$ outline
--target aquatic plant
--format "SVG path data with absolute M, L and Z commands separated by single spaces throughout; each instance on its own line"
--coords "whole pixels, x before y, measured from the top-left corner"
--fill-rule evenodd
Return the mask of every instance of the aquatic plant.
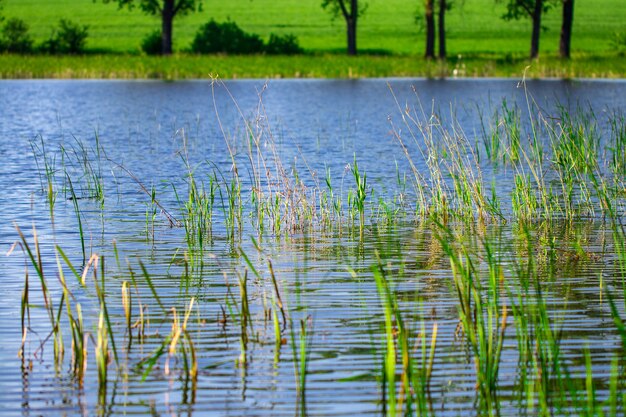
M 61 148 L 59 162 L 43 143 L 31 146 L 39 159 L 40 185 L 54 220 L 57 193 L 64 193 L 80 247 L 75 253 L 63 251 L 52 232 L 52 245 L 42 245 L 35 229 L 28 239 L 19 227 L 13 251 L 21 249 L 24 260 L 24 281 L 21 297 L 21 356 L 28 361 L 30 340 L 40 339 L 35 356 L 52 342 L 54 365 L 60 373 L 70 339 L 72 356 L 67 372 L 78 387 L 89 386 L 89 366 L 96 372 L 100 404 L 114 394 L 116 380 L 181 381 L 181 403 L 195 404 L 199 376 L 212 376 L 217 367 L 232 367 L 244 390 L 248 377 L 267 365 L 278 381 L 283 367 L 293 368 L 296 414 L 305 415 L 320 376 L 317 352 L 339 362 L 344 353 L 369 359 L 358 374 L 336 379 L 367 384 L 384 415 L 432 415 L 453 413 L 445 408 L 450 398 L 474 404 L 476 414 L 496 415 L 511 411 L 535 415 L 615 415 L 623 411 L 624 365 L 620 355 L 626 347 L 625 289 L 626 250 L 624 234 L 623 118 L 610 116 L 607 133 L 593 113 L 560 111 L 550 116 L 530 103 L 531 120 L 514 104 L 504 103 L 480 138 L 466 134 L 453 116 L 399 106 L 403 125 L 392 125 L 393 134 L 407 161 L 408 173 L 396 167 L 395 190 L 382 189 L 366 175 L 357 153 L 339 176 L 326 169 L 321 180 L 301 157 L 298 163 L 288 163 L 273 138 L 261 96 L 253 119 L 240 114 L 244 128 L 239 137 L 224 135 L 228 161 L 191 163 L 184 128 L 174 138 L 182 141 L 180 175 L 161 189 L 149 184 L 124 165 L 109 160 L 100 145 Z M 152 245 L 148 255 L 134 253 L 123 265 L 115 242 L 86 245 L 89 218 L 85 197 L 103 203 L 105 185 L 99 160 L 107 162 L 130 178 L 144 196 L 147 238 L 130 236 L 131 244 Z M 606 321 L 606 333 L 616 340 L 607 357 L 597 360 L 595 349 L 570 347 L 565 311 L 581 273 L 585 278 L 585 291 Z M 324 315 L 320 318 L 324 332 L 312 331 L 318 293 L 324 292 L 340 308 L 351 309 L 344 292 L 356 280 L 364 290 L 362 305 L 377 312 L 379 320 L 359 311 L 352 317 L 332 317 L 334 329 L 348 329 L 371 341 L 371 346 L 335 347 Z M 440 374 L 461 363 L 468 372 L 462 394 Z M 326 275 L 309 285 L 302 277 L 312 262 L 322 262 Z M 31 327 L 34 314 L 44 315 L 42 336 Z M 166 246 L 158 247 L 160 227 L 169 233 Z M 424 313 L 439 303 L 441 296 L 444 313 Z M 302 257 L 304 265 L 289 263 L 292 252 Z M 31 270 L 35 270 L 41 291 L 32 286 Z M 104 263 L 112 250 L 116 262 Z M 294 290 L 296 303 L 287 303 Z
M 367 196 L 367 178 L 365 173 L 361 174 L 355 156 L 351 171 L 354 177 L 356 186 L 355 194 L 351 200 L 349 193 L 349 202 L 352 201 L 355 208 L 359 216 L 359 228 L 360 234 L 359 234 L 361 241 L 363 238 L 365 223 L 365 200 Z
M 462 241 L 454 238 L 451 230 L 438 225 L 440 230 L 437 236 L 444 252 L 449 257 L 452 270 L 455 291 L 459 300 L 458 308 L 459 320 L 463 336 L 469 345 L 474 358 L 476 377 L 476 385 L 482 406 L 490 416 L 499 414 L 497 396 L 501 355 L 507 326 L 508 308 L 505 300 L 501 300 L 502 282 L 504 278 L 502 268 L 497 257 L 498 251 L 493 249 L 487 241 L 483 242 L 488 270 L 487 285 L 485 289 L 471 253 Z M 460 244 L 457 249 L 454 243 Z
M 421 329 L 416 338 L 412 333 L 410 327 L 403 319 L 397 298 L 390 287 L 385 270 L 378 257 L 377 265 L 372 266 L 372 270 L 383 309 L 384 317 L 384 342 L 381 378 L 382 382 L 383 404 L 382 415 L 411 415 L 414 409 L 419 415 L 428 415 L 433 414 L 430 386 L 437 342 L 438 324 L 433 322 L 430 343 L 428 347 L 424 321 L 421 322 Z M 400 365 L 400 391 L 397 393 L 397 370 Z M 401 361 L 398 364 L 398 355 Z
M 306 416 L 306 385 L 311 344 L 312 335 L 312 318 L 309 316 L 299 320 L 299 333 L 294 328 L 293 321 L 290 320 L 290 331 L 293 361 L 297 395 L 296 406 L 296 416 Z
M 54 208 L 58 191 L 56 188 L 56 180 L 55 176 L 57 171 L 56 166 L 56 154 L 51 154 L 47 152 L 46 144 L 43 137 L 39 136 L 39 141 L 33 140 L 29 141 L 29 142 L 37 168 L 37 173 L 40 180 L 41 191 L 46 194 L 51 219 L 54 220 Z

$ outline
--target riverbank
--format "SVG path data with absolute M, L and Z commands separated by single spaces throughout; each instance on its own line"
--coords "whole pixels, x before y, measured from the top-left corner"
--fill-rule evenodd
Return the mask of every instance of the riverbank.
M 555 56 L 546 56 L 534 61 L 521 57 L 491 55 L 450 58 L 447 62 L 428 61 L 420 57 L 405 55 L 362 55 L 355 57 L 331 54 L 288 56 L 268 56 L 262 55 L 240 56 L 203 56 L 179 53 L 169 57 L 160 57 L 119 54 L 97 54 L 80 56 L 12 55 L 0 55 L 0 78 L 7 79 L 53 78 L 58 79 L 162 79 L 167 80 L 209 78 L 216 76 L 225 79 L 250 78 L 355 78 L 378 77 L 425 77 L 429 78 L 480 77 L 520 77 L 528 66 L 526 75 L 530 78 L 626 78 L 626 59 L 616 54 L 584 54 L 580 53 L 567 62 Z

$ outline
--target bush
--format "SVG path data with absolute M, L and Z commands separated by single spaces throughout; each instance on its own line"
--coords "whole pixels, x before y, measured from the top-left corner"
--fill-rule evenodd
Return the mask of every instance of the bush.
M 2 38 L 0 41 L 0 50 L 15 53 L 26 53 L 31 52 L 33 42 L 28 33 L 28 25 L 22 20 L 18 18 L 10 18 L 5 24 L 2 29 Z
M 83 53 L 88 35 L 88 26 L 81 26 L 81 25 L 65 19 L 60 19 L 58 29 L 54 30 L 50 38 L 42 44 L 40 48 L 43 52 L 47 52 L 53 54 L 76 54 Z
M 286 55 L 299 54 L 303 52 L 302 48 L 300 47 L 296 36 L 292 34 L 276 35 L 272 33 L 265 47 L 265 52 L 268 54 L 281 54 Z
M 264 47 L 263 42 L 258 35 L 246 33 L 233 22 L 218 23 L 213 20 L 200 27 L 196 34 L 191 47 L 192 51 L 196 53 L 225 53 L 242 54 L 259 53 L 264 51 Z
M 611 40 L 611 44 L 614 50 L 621 56 L 622 56 L 626 55 L 626 32 L 617 32 L 613 34 L 613 39 Z
M 148 55 L 160 55 L 162 52 L 162 36 L 160 30 L 155 30 L 146 36 L 142 41 L 141 46 L 141 50 Z

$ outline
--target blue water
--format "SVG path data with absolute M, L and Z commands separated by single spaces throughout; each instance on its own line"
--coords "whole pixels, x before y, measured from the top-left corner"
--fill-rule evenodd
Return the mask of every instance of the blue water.
M 179 282 L 185 247 L 183 230 L 169 227 L 163 216 L 157 213 L 154 234 L 146 228 L 146 210 L 150 210 L 150 199 L 139 184 L 155 189 L 160 202 L 179 218 L 176 190 L 185 192 L 184 155 L 201 176 L 213 171 L 229 176 L 233 166 L 227 142 L 243 170 L 250 138 L 259 138 L 261 148 L 274 149 L 291 176 L 295 170 L 306 184 L 322 183 L 328 169 L 336 188 L 344 191 L 353 183 L 349 169 L 355 158 L 379 195 L 396 193 L 398 174 L 410 171 L 395 134 L 406 134 L 405 109 L 430 121 L 432 113 L 445 125 L 478 143 L 501 104 L 518 107 L 523 124 L 529 121 L 529 114 L 558 117 L 558 108 L 594 110 L 602 130 L 607 115 L 626 111 L 626 81 L 528 81 L 525 85 L 511 79 L 451 80 L 372 79 L 362 80 L 242 80 L 213 85 L 207 81 L 0 81 L 0 275 L 2 282 L 0 296 L 0 415 L 116 415 L 120 414 L 223 415 L 294 415 L 297 404 L 291 347 L 285 344 L 277 361 L 273 344 L 251 344 L 247 368 L 236 364 L 240 354 L 238 325 L 220 326 L 218 319 L 231 294 L 238 295 L 236 273 L 246 266 L 219 226 L 202 274 L 186 288 Z M 247 230 L 239 243 L 266 280 L 249 279 L 257 333 L 272 341 L 272 324 L 263 325 L 263 307 L 272 296 L 266 259 L 272 260 L 294 322 L 307 319 L 313 331 L 306 406 L 310 415 L 380 414 L 380 386 L 373 373 L 379 366 L 374 352 L 381 346 L 370 330 L 382 328 L 378 297 L 369 268 L 374 261 L 374 251 L 402 252 L 404 258 L 389 261 L 403 264 L 407 278 L 398 285 L 408 293 L 417 288 L 425 294 L 425 311 L 436 310 L 441 338 L 434 379 L 435 404 L 443 414 L 453 415 L 472 406 L 474 395 L 473 365 L 466 362 L 454 336 L 458 321 L 449 283 L 449 263 L 430 254 L 431 234 L 405 226 L 374 237 L 363 246 L 347 235 L 301 235 L 262 243 L 265 252 L 257 252 Z M 171 328 L 171 313 L 160 313 L 145 282 L 138 286 L 152 319 L 149 340 L 121 361 L 129 368 L 117 377 L 111 365 L 106 404 L 99 404 L 92 342 L 89 346 L 90 362 L 83 387 L 69 375 L 70 337 L 66 336 L 66 359 L 60 371 L 53 368 L 50 341 L 38 350 L 49 329 L 43 308 L 31 308 L 32 332 L 27 346 L 32 363 L 16 358 L 20 343 L 20 302 L 26 267 L 20 246 L 14 247 L 11 256 L 3 256 L 19 238 L 14 225 L 21 227 L 31 243 L 34 226 L 40 239 L 47 278 L 56 304 L 61 295 L 53 248 L 57 243 L 78 266 L 82 261 L 74 204 L 63 189 L 58 190 L 52 223 L 33 149 L 44 144 L 54 162 L 56 181 L 64 183 L 64 168 L 80 177 L 81 168 L 66 155 L 79 155 L 83 145 L 92 158 L 98 144 L 106 153 L 100 166 L 105 185 L 104 204 L 91 200 L 88 188 L 78 188 L 87 251 L 106 255 L 108 264 L 107 292 L 120 346 L 125 339 L 120 294 L 121 281 L 130 281 L 126 258 L 136 274 L 140 258 L 153 273 L 164 304 L 182 310 L 193 295 L 200 306 L 193 329 L 200 366 L 195 402 L 178 375 L 164 376 L 161 362 L 143 383 L 136 364 L 151 353 Z M 587 270 L 563 273 L 564 280 L 547 295 L 555 310 L 567 308 L 568 354 L 580 354 L 580 345 L 590 339 L 606 372 L 612 351 L 618 344 L 607 309 L 593 289 L 602 275 L 614 272 L 595 264 Z M 84 310 L 89 332 L 94 336 L 98 302 L 92 284 L 84 291 L 72 276 L 67 280 Z M 597 225 L 577 229 L 593 253 L 604 251 Z M 504 387 L 513 385 L 516 355 L 504 356 Z M 40 305 L 36 272 L 28 266 L 33 305 Z M 113 241 L 120 252 L 122 267 L 115 267 Z M 422 316 L 408 304 L 409 317 Z M 504 411 L 517 412 L 512 400 Z M 513 352 L 515 342 L 512 338 L 506 344 Z M 134 179 L 117 164 L 131 170 Z

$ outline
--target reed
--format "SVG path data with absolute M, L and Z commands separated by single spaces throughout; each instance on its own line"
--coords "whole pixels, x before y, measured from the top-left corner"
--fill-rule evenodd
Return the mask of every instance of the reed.
M 609 165 L 613 173 L 616 177 L 620 174 L 623 178 L 626 174 L 626 121 L 624 115 L 619 113 L 611 116 L 609 122 L 611 130 L 610 141 L 607 147 L 610 153 Z
M 143 343 L 146 336 L 146 329 L 148 324 L 148 317 L 145 316 L 146 306 L 142 303 L 138 288 L 137 281 L 134 271 L 129 264 L 127 268 L 131 281 L 132 287 L 135 291 L 135 295 L 138 306 L 138 318 L 129 328 L 128 324 L 128 320 L 132 313 L 131 306 L 132 300 L 130 291 L 127 292 L 127 296 L 125 298 L 124 284 L 122 285 L 123 305 L 125 312 L 125 316 L 127 320 L 127 329 L 129 333 L 129 340 L 128 351 L 132 346 L 131 344 L 132 336 L 131 330 L 136 327 L 137 331 L 136 335 L 139 343 Z M 118 266 L 120 265 L 118 261 Z M 117 256 L 117 249 L 116 254 Z
M 81 198 L 86 198 L 94 200 L 102 204 L 104 203 L 104 183 L 102 171 L 102 158 L 104 152 L 101 147 L 98 133 L 96 131 L 95 136 L 95 149 L 87 146 L 84 141 L 74 138 L 74 145 L 65 146 L 60 144 L 60 151 L 63 157 L 64 165 L 64 170 L 67 177 L 71 175 L 76 177 L 81 185 Z
M 62 258 L 77 278 L 78 274 L 60 247 L 56 245 L 56 257 L 59 281 L 63 289 L 63 298 L 65 302 L 67 320 L 69 321 L 72 338 L 72 364 L 71 369 L 74 376 L 80 385 L 83 386 L 85 372 L 87 367 L 87 335 L 85 330 L 81 304 L 77 302 L 74 305 L 75 314 L 72 307 L 72 301 L 75 301 L 73 294 L 70 291 L 66 282 L 64 270 L 61 263 Z M 98 356 L 95 360 L 99 363 Z M 100 365 L 99 368 L 99 377 L 100 375 Z
M 414 411 L 421 415 L 434 415 L 430 393 L 430 386 L 437 342 L 438 324 L 434 323 L 432 328 L 429 349 L 426 337 L 425 324 L 421 321 L 421 330 L 417 336 L 413 335 L 409 326 L 403 318 L 396 296 L 390 287 L 384 267 L 379 258 L 377 265 L 372 266 L 372 270 L 383 309 L 385 323 L 382 373 L 383 407 L 382 414 L 391 416 L 402 415 L 412 415 Z M 397 379 L 398 366 L 400 366 L 400 380 Z M 397 381 L 401 390 L 397 393 Z
M 488 197 L 480 161 L 480 154 L 459 125 L 453 120 L 449 126 L 445 126 L 442 117 L 433 110 L 429 114 L 420 104 L 418 93 L 414 91 L 419 104 L 417 109 L 412 109 L 398 105 L 398 110 L 402 116 L 402 128 L 392 125 L 394 136 L 402 148 L 412 172 L 416 199 L 416 220 L 422 222 L 432 217 L 445 224 L 454 219 L 469 221 L 479 220 L 484 221 L 499 220 L 503 217 L 498 196 L 493 193 Z M 417 169 L 418 165 L 426 165 L 426 173 Z
M 99 384 L 98 395 L 99 403 L 104 404 L 106 400 L 108 367 L 109 361 L 110 360 L 108 343 L 109 339 L 109 335 L 107 326 L 105 323 L 105 314 L 104 310 L 101 310 L 99 316 L 97 331 L 97 340 L 95 348 L 95 355 L 98 372 L 98 380 Z
M 343 203 L 340 195 L 336 195 L 332 183 L 332 177 L 330 169 L 326 167 L 324 179 L 324 184 L 326 185 L 326 189 L 320 191 L 319 194 L 320 198 L 319 207 L 320 224 L 325 228 L 332 228 L 336 226 L 341 229 L 342 224 L 341 220 L 343 217 Z
M 96 293 L 99 303 L 101 317 L 99 321 L 99 331 L 98 335 L 103 337 L 108 336 L 107 342 L 103 340 L 98 345 L 101 349 L 108 348 L 108 340 L 110 342 L 115 362 L 119 368 L 119 358 L 115 343 L 113 328 L 109 314 L 106 301 L 105 282 L 105 257 L 93 254 L 86 265 L 82 276 L 85 277 L 91 268 L 93 276 L 93 280 Z M 109 355 L 108 350 L 99 352 L 101 359 L 107 359 L 106 363 L 108 364 Z M 100 330 L 101 325 L 101 320 L 107 329 Z M 96 353 L 98 354 L 99 349 L 97 346 Z M 98 278 L 98 272 L 100 275 Z
M 252 325 L 252 321 L 248 298 L 248 291 L 247 282 L 248 278 L 246 269 L 243 274 L 244 275 L 239 276 L 238 285 L 239 283 L 240 299 L 239 321 L 240 327 L 240 341 L 241 353 L 238 360 L 239 366 L 245 367 L 247 363 L 247 357 L 249 338 L 249 334 L 253 332 Z
M 193 404 L 196 397 L 198 370 L 198 363 L 195 345 L 189 329 L 189 319 L 194 308 L 195 299 L 193 296 L 185 307 L 182 319 L 179 316 L 175 307 L 171 308 L 172 323 L 170 332 L 151 354 L 140 361 L 136 366 L 137 369 L 143 370 L 142 375 L 142 379 L 144 382 L 155 366 L 160 360 L 162 356 L 166 355 L 163 370 L 164 375 L 169 376 L 172 374 L 174 369 L 171 363 L 174 359 L 179 357 L 182 362 L 182 375 L 185 393 L 191 389 L 191 397 L 188 401 Z
M 447 387 L 438 386 L 435 359 L 440 359 L 440 343 L 453 331 L 425 318 L 423 300 L 434 295 L 416 292 L 413 300 L 404 300 L 394 283 L 422 279 L 414 272 L 437 271 L 438 284 L 424 283 L 425 291 L 435 291 L 447 277 L 456 308 L 453 314 L 475 376 L 475 414 L 498 415 L 514 401 L 527 415 L 594 414 L 614 415 L 624 410 L 623 360 L 617 355 L 608 378 L 599 369 L 589 349 L 583 351 L 577 365 L 567 354 L 565 327 L 550 286 L 562 277 L 590 265 L 586 237 L 577 235 L 581 221 L 603 228 L 597 233 L 609 273 L 603 276 L 598 292 L 607 302 L 616 338 L 626 350 L 626 241 L 623 224 L 624 206 L 624 118 L 610 116 L 611 137 L 607 143 L 594 114 L 559 112 L 556 116 L 546 115 L 529 102 L 529 121 L 522 120 L 522 109 L 504 102 L 480 138 L 467 135 L 454 119 L 450 122 L 436 110 L 399 108 L 403 127 L 391 125 L 409 165 L 408 174 L 396 169 L 397 193 L 381 192 L 370 184 L 355 155 L 338 185 L 328 168 L 320 182 L 311 171 L 311 180 L 302 180 L 305 170 L 287 169 L 269 128 L 260 93 L 258 109 L 252 120 L 245 118 L 242 142 L 225 135 L 232 168 L 224 173 L 212 162 L 192 167 L 183 130 L 181 179 L 186 189 L 173 185 L 180 222 L 164 208 L 154 186 L 148 188 L 126 167 L 108 160 L 97 138 L 95 152 L 83 144 L 61 149 L 64 189 L 73 204 L 83 261 L 77 269 L 59 245 L 54 246 L 59 295 L 53 302 L 36 229 L 31 242 L 16 225 L 19 239 L 11 250 L 21 248 L 25 263 L 21 308 L 22 343 L 19 355 L 26 356 L 25 344 L 31 335 L 30 317 L 36 296 L 41 297 L 49 333 L 40 346 L 53 339 L 55 367 L 63 364 L 65 330 L 72 340 L 70 374 L 84 387 L 88 362 L 96 364 L 101 402 L 105 401 L 115 371 L 126 372 L 120 358 L 125 348 L 127 358 L 143 357 L 132 365 L 142 373 L 142 380 L 159 369 L 183 381 L 184 402 L 194 404 L 200 371 L 202 355 L 208 349 L 205 336 L 197 338 L 191 315 L 198 311 L 198 327 L 211 320 L 203 312 L 215 306 L 207 276 L 224 275 L 224 303 L 216 321 L 227 344 L 230 336 L 239 338 L 239 351 L 223 363 L 235 363 L 244 380 L 257 363 L 252 356 L 263 347 L 252 282 L 268 289 L 263 291 L 264 325 L 273 330 L 268 338 L 274 346 L 274 368 L 280 367 L 282 345 L 290 342 L 294 369 L 297 414 L 306 414 L 314 333 L 311 316 L 296 318 L 294 312 L 308 309 L 297 270 L 295 281 L 297 306 L 289 307 L 284 296 L 292 281 L 278 282 L 271 253 L 259 247 L 270 238 L 278 255 L 286 245 L 303 243 L 306 260 L 319 256 L 332 258 L 332 271 L 370 267 L 376 287 L 375 303 L 382 313 L 380 329 L 370 327 L 376 358 L 375 370 L 363 373 L 372 380 L 381 375 L 383 415 L 438 415 L 431 391 L 445 396 Z M 176 303 L 160 292 L 161 276 L 150 274 L 148 260 L 137 260 L 138 267 L 122 266 L 114 243 L 113 248 L 122 288 L 104 289 L 119 277 L 105 272 L 104 256 L 87 253 L 81 197 L 104 199 L 104 183 L 99 160 L 107 160 L 127 174 L 145 195 L 147 235 L 155 245 L 159 210 L 181 238 L 166 267 L 168 277 L 181 277 Z M 47 189 L 52 221 L 54 201 L 51 190 L 59 190 L 55 161 L 42 141 L 31 146 L 39 161 L 42 189 Z M 502 393 L 502 352 L 512 353 L 514 378 Z M 403 246 L 404 240 L 385 241 L 385 236 L 413 232 L 421 246 Z M 249 234 L 260 256 L 252 260 L 241 247 L 242 236 Z M 148 334 L 151 316 L 172 329 Z M 33 268 L 39 278 L 40 294 L 35 292 L 30 272 Z M 401 263 L 390 267 L 377 255 L 386 250 L 383 256 Z M 93 279 L 95 297 L 86 289 L 89 276 Z M 89 315 L 85 300 L 92 300 L 95 307 Z M 90 340 L 96 355 L 88 359 Z M 115 346 L 127 334 L 127 344 Z M 504 178 L 506 185 L 496 184 L 496 178 Z M 146 346 L 155 348 L 144 356 Z M 236 275 L 234 286 L 227 278 Z
M 439 225 L 441 230 L 437 237 L 441 244 L 444 252 L 449 257 L 454 281 L 454 287 L 459 301 L 458 312 L 463 335 L 468 344 L 473 355 L 476 374 L 476 387 L 478 391 L 481 405 L 489 415 L 497 415 L 499 411 L 498 394 L 497 395 L 501 353 L 508 324 L 508 308 L 505 300 L 501 300 L 502 282 L 504 278 L 502 268 L 496 256 L 497 251 L 492 248 L 488 242 L 482 242 L 486 255 L 486 262 L 489 269 L 486 288 L 484 287 L 476 266 L 468 248 L 464 246 L 456 249 L 449 242 L 454 242 L 452 232 Z
M 35 162 L 40 182 L 41 191 L 46 195 L 49 208 L 50 217 L 53 222 L 54 220 L 54 208 L 58 191 L 56 188 L 56 174 L 57 170 L 56 165 L 56 155 L 48 153 L 45 141 L 41 135 L 38 137 L 39 141 L 33 140 L 29 141 L 31 149 Z
M 308 371 L 310 352 L 313 334 L 312 329 L 312 318 L 309 316 L 299 320 L 299 333 L 294 328 L 293 320 L 290 320 L 290 331 L 292 351 L 297 396 L 296 403 L 296 410 L 295 414 L 298 416 L 307 416 L 306 399 L 306 384 Z
M 275 275 L 273 265 L 271 261 L 272 260 L 268 260 L 268 266 L 270 274 L 272 285 L 274 289 L 274 302 L 276 306 L 280 310 L 283 322 L 281 329 L 284 330 L 287 325 L 287 318 L 285 310 L 285 306 L 283 302 L 279 288 L 278 282 Z M 277 325 L 276 317 L 275 319 L 275 325 Z
M 77 221 L 79 236 L 82 252 L 82 262 L 84 266 L 87 261 L 86 251 L 85 244 L 85 237 L 83 228 L 82 223 L 82 219 L 77 197 L 74 190 L 73 184 L 68 174 L 67 179 L 71 196 L 70 199 L 72 200 Z
M 153 184 L 150 189 L 150 202 L 146 203 L 145 226 L 146 240 L 154 242 L 155 230 L 155 222 L 157 214 L 157 207 L 155 203 L 156 199 L 156 190 Z
M 41 251 L 37 233 L 33 225 L 33 241 L 34 253 L 25 236 L 19 226 L 15 223 L 15 227 L 20 239 L 19 244 L 24 253 L 24 257 L 30 261 L 30 265 L 34 268 L 39 278 L 44 307 L 49 319 L 51 329 L 49 335 L 45 338 L 40 347 L 41 350 L 46 340 L 53 336 L 53 350 L 55 367 L 62 363 L 64 355 L 64 347 L 62 330 L 59 326 L 60 316 L 63 304 L 63 299 L 60 301 L 57 314 L 55 316 L 54 306 L 45 276 Z M 27 318 L 30 314 L 30 310 L 28 302 L 31 298 L 29 294 L 30 290 L 28 271 L 27 265 L 25 271 L 25 283 L 22 295 L 21 317 L 23 342 L 19 354 L 23 355 L 24 342 L 27 336 Z
M 195 298 L 192 297 L 188 305 L 185 309 L 184 317 L 181 323 L 176 310 L 173 306 L 172 311 L 173 320 L 171 333 L 169 339 L 168 357 L 165 363 L 164 373 L 168 376 L 170 372 L 170 360 L 176 353 L 179 343 L 184 340 L 187 343 L 186 350 L 184 344 L 182 348 L 184 369 L 186 375 L 188 376 L 195 382 L 197 378 L 197 365 L 194 346 L 187 330 L 187 326 L 189 318 L 194 306 Z
M 383 361 L 382 379 L 383 383 L 383 415 L 397 415 L 396 381 L 397 355 L 395 339 L 396 326 L 399 326 L 398 332 L 404 332 L 402 324 L 395 321 L 396 317 L 397 306 L 392 298 L 384 276 L 384 272 L 380 272 L 382 268 L 379 266 L 373 270 L 378 291 L 383 301 L 383 307 L 385 322 L 385 341 L 386 339 Z
M 363 241 L 365 224 L 365 200 L 367 196 L 367 178 L 365 173 L 361 174 L 359 170 L 357 161 L 355 155 L 351 171 L 355 181 L 356 189 L 353 199 L 352 198 L 353 204 L 359 216 L 359 235 L 361 240 Z
M 122 300 L 122 306 L 124 311 L 124 315 L 126 327 L 126 331 L 128 336 L 128 342 L 126 348 L 129 352 L 132 346 L 133 337 L 132 310 L 133 306 L 132 301 L 132 295 L 130 287 L 128 281 L 123 281 L 121 290 Z

